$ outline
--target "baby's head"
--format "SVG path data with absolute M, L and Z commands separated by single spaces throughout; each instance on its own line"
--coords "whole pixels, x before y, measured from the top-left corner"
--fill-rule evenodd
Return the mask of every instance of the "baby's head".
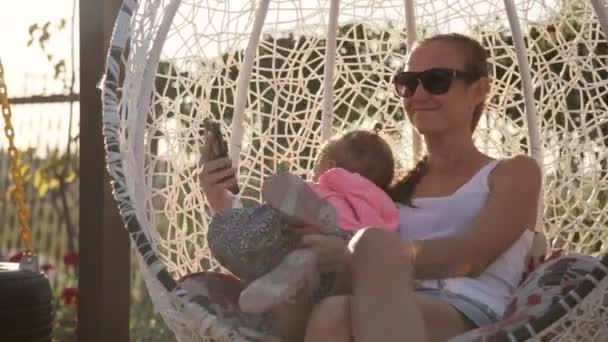
M 324 172 L 334 167 L 339 167 L 351 172 L 356 173 L 370 180 L 382 189 L 386 190 L 390 185 L 393 179 L 395 164 L 393 153 L 389 145 L 376 131 L 360 130 L 353 130 L 331 139 L 322 147 L 317 159 L 313 172 L 313 181 L 317 181 L 320 175 Z

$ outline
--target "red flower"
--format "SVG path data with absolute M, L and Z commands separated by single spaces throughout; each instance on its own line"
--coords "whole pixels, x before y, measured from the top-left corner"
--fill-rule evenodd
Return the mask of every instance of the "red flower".
M 65 287 L 61 294 L 61 297 L 67 305 L 69 305 L 74 301 L 75 304 L 78 300 L 78 298 L 79 292 L 77 287 Z
M 65 254 L 63 258 L 64 263 L 68 266 L 74 266 L 78 264 L 79 258 L 79 253 L 77 252 L 69 252 Z
M 22 251 L 20 251 L 18 252 L 9 258 L 9 262 L 20 262 L 24 254 L 24 252 Z
M 54 268 L 50 263 L 46 263 L 42 265 L 41 268 L 44 273 L 47 274 Z

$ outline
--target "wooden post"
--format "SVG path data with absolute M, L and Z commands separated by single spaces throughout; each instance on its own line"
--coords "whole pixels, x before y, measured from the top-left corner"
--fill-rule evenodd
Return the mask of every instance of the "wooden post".
M 79 213 L 80 221 L 79 240 L 80 258 L 79 277 L 78 342 L 129 342 L 130 254 L 129 239 L 110 191 L 108 175 L 105 164 L 105 155 L 103 146 L 100 90 L 96 89 L 105 68 L 105 60 L 115 19 L 122 0 L 80 0 L 80 7 L 80 202 Z

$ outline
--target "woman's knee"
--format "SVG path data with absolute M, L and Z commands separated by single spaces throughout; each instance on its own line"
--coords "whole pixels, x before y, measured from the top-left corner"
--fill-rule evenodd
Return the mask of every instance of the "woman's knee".
M 330 326 L 335 326 L 335 323 L 342 323 L 347 322 L 350 314 L 350 297 L 345 295 L 341 296 L 335 296 L 327 298 L 317 304 L 313 310 L 310 317 L 310 321 L 319 324 L 326 324 Z
M 349 341 L 350 331 L 350 296 L 333 296 L 325 299 L 315 306 L 310 316 L 307 329 L 306 337 L 306 341 Z
M 396 233 L 377 228 L 368 228 L 358 231 L 351 241 L 349 247 L 353 254 L 353 262 L 355 268 L 361 264 L 375 263 L 376 260 L 381 263 L 385 263 L 396 258 L 401 259 L 408 258 L 409 254 L 405 245 Z

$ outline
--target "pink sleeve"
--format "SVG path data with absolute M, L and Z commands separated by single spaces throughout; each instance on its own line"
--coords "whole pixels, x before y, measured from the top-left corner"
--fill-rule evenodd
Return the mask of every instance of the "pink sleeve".
M 386 197 L 374 198 L 378 201 L 367 201 L 355 196 L 332 196 L 327 200 L 334 205 L 338 211 L 339 221 L 341 227 L 346 230 L 356 231 L 362 228 L 373 226 L 383 228 L 390 231 L 397 231 L 399 218 L 398 209 L 392 200 L 387 195 Z
M 399 219 L 399 215 L 397 207 L 388 195 L 374 185 L 370 185 L 375 188 L 358 188 L 365 191 L 341 192 L 333 191 L 322 186 L 317 186 L 313 187 L 318 194 L 336 208 L 340 227 L 345 230 L 354 231 L 371 226 L 381 227 L 391 231 L 396 231 L 398 226 Z

